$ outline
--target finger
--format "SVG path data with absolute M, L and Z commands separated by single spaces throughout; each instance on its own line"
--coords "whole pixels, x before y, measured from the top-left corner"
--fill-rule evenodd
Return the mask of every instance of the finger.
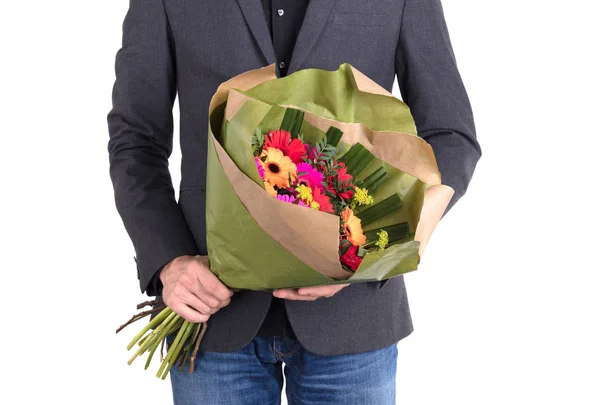
M 313 296 L 303 296 L 299 294 L 298 293 L 295 289 L 281 289 L 273 291 L 273 295 L 276 297 L 284 299 L 292 300 L 309 301 L 313 301 L 317 299 L 319 297 Z
M 210 315 L 202 314 L 181 302 L 172 307 L 173 311 L 189 322 L 198 323 L 205 322 L 209 319 Z
M 199 297 L 206 305 L 212 309 L 217 310 L 223 306 L 224 301 L 221 301 L 216 298 L 201 285 L 200 288 L 200 292 Z
M 229 299 L 234 293 L 224 284 L 211 272 L 206 275 L 201 281 L 202 285 L 207 292 L 215 298 L 220 301 L 225 301 Z
M 189 291 L 201 300 L 207 306 L 212 309 L 219 309 L 229 304 L 229 296 L 224 300 L 222 301 L 218 299 L 209 291 L 205 287 L 201 280 L 204 277 L 197 274 L 202 274 L 202 270 L 200 267 L 198 272 L 182 275 L 179 280 L 185 289 Z
M 217 310 L 210 307 L 197 296 L 191 292 L 186 290 L 181 290 L 178 295 L 178 297 L 181 301 L 194 309 L 204 315 L 214 314 Z
M 330 297 L 334 295 L 349 284 L 342 284 L 340 285 L 317 286 L 311 287 L 302 287 L 297 290 L 298 294 L 302 296 Z
M 211 272 L 209 268 L 198 263 L 198 270 L 199 271 L 195 272 L 197 280 L 206 292 L 215 298 L 220 301 L 225 301 L 231 297 L 233 293 L 226 285 L 221 282 L 215 274 Z
M 193 273 L 189 273 L 185 272 L 187 273 L 182 273 L 179 277 L 178 281 L 181 286 L 184 289 L 190 292 L 198 297 L 201 297 L 202 293 L 201 285 L 198 281 L 197 277 Z M 176 285 L 175 289 L 178 287 Z

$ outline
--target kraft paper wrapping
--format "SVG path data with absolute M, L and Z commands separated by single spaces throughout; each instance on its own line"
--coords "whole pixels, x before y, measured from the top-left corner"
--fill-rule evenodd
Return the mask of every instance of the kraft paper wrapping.
M 210 124 L 207 194 L 207 237 L 212 270 L 230 287 L 268 290 L 278 288 L 330 283 L 378 280 L 415 270 L 422 254 L 454 191 L 451 187 L 442 184 L 432 147 L 418 135 L 407 106 L 365 75 L 347 63 L 335 72 L 307 69 L 280 79 L 276 77 L 274 65 L 243 73 L 220 85 L 209 106 Z M 391 246 L 383 251 L 369 253 L 355 274 L 345 271 L 339 263 L 339 217 L 279 201 L 266 193 L 255 168 L 250 145 L 253 129 L 265 122 L 279 122 L 284 107 L 298 108 L 306 112 L 302 133 L 324 132 L 332 125 L 343 131 L 342 143 L 349 145 L 359 142 L 377 158 L 374 167 L 385 163 L 395 173 L 396 185 L 386 181 L 386 193 L 402 193 L 413 203 L 404 214 L 414 228 L 414 237 Z M 285 94 L 283 81 L 304 81 L 310 88 L 313 73 L 324 74 L 322 80 L 334 79 L 340 81 L 334 87 L 342 89 L 337 96 L 347 103 L 353 100 L 359 105 L 343 105 L 327 100 L 313 104 L 314 89 L 307 89 L 305 95 Z M 231 219 L 243 217 L 251 241 L 223 231 L 223 227 L 238 226 L 243 222 L 232 223 Z M 381 121 L 380 112 L 361 108 L 365 103 L 376 110 L 378 104 L 388 106 L 391 114 Z M 242 255 L 256 255 L 261 249 L 263 262 Z M 210 181 L 218 171 L 221 182 Z M 346 91 L 354 91 L 355 98 L 346 97 Z M 226 177 L 231 189 L 221 184 Z M 212 192 L 221 196 L 218 206 L 215 201 L 217 197 Z M 384 128 L 402 129 L 402 131 L 389 131 Z M 352 81 L 357 88 L 348 90 Z M 373 229 L 387 224 L 376 223 Z M 239 247 L 244 244 L 254 249 Z M 276 268 L 270 268 L 274 260 Z M 402 182 L 406 187 L 400 191 Z M 279 254 L 281 260 L 273 259 Z

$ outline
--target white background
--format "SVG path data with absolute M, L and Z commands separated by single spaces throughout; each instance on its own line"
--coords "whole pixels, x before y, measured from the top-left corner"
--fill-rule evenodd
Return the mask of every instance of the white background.
M 595 1 L 445 0 L 444 8 L 457 60 L 472 103 L 483 155 L 466 195 L 439 224 L 419 270 L 405 277 L 416 331 L 399 344 L 397 404 L 600 404 L 600 334 L 598 174 L 599 116 L 598 10 Z M 115 336 L 114 329 L 134 312 L 135 304 L 142 301 L 134 266 L 132 246 L 115 208 L 108 170 L 106 113 L 110 110 L 115 54 L 120 46 L 122 21 L 128 5 L 126 0 L 99 1 L 48 1 L 4 2 L 0 5 L 2 158 L 1 232 L 2 292 L 0 403 L 10 404 L 60 403 L 65 404 L 171 404 L 170 384 L 154 378 L 154 372 L 143 372 L 141 360 L 128 367 L 126 346 L 137 327 Z M 179 152 L 175 151 L 170 162 L 176 187 L 179 181 Z

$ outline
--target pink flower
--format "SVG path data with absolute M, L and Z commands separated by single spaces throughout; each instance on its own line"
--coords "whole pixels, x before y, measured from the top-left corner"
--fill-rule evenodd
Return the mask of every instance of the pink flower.
M 263 181 L 264 181 L 264 176 L 265 174 L 263 165 L 260 159 L 256 157 L 255 158 L 255 162 L 260 176 Z
M 290 203 L 292 203 L 295 201 L 295 197 L 290 195 L 277 195 L 277 198 L 278 200 Z
M 318 188 L 324 191 L 324 187 L 322 183 L 324 179 L 323 174 L 317 170 L 307 163 L 301 163 L 297 165 L 297 172 L 303 174 L 298 176 L 298 185 L 303 184 L 312 189 L 314 188 Z

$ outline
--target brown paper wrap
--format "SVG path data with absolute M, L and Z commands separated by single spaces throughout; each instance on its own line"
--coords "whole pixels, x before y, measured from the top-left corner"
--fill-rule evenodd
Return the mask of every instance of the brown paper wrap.
M 322 274 L 333 279 L 345 279 L 351 275 L 341 267 L 339 260 L 339 241 L 337 237 L 339 230 L 339 218 L 333 215 L 311 210 L 292 204 L 283 204 L 266 193 L 264 189 L 240 171 L 213 135 L 210 140 L 214 143 L 220 161 L 239 198 L 262 229 L 303 262 Z M 342 142 L 352 145 L 358 141 L 378 158 L 396 168 L 419 179 L 427 185 L 414 239 L 419 242 L 419 255 L 423 254 L 427 244 L 454 192 L 451 187 L 441 184 L 441 177 L 432 148 L 425 140 L 412 134 L 392 131 L 373 131 L 361 123 L 346 123 L 318 116 L 307 110 L 293 105 L 282 105 L 303 110 L 305 114 L 304 119 L 313 126 L 325 132 L 332 125 L 343 131 Z M 225 119 L 229 121 L 250 97 L 235 89 L 245 91 L 266 81 L 276 79 L 275 64 L 251 71 L 235 77 L 221 84 L 212 99 L 209 108 L 209 116 L 216 107 L 226 101 Z M 351 68 L 359 91 L 394 97 L 393 95 L 356 69 Z M 315 234 L 307 228 L 315 221 L 319 221 L 321 232 Z

